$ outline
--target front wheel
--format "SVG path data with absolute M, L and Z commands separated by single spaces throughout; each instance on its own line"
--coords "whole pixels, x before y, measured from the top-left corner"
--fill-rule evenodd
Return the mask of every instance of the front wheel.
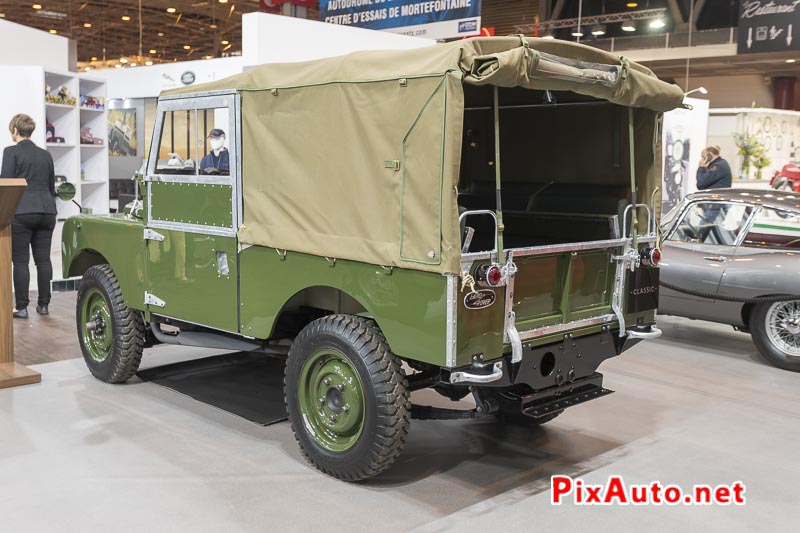
M 76 319 L 79 341 L 86 364 L 93 375 L 99 380 L 110 383 L 123 383 L 135 374 L 141 361 L 145 337 L 144 323 L 141 314 L 125 306 L 121 289 L 115 274 L 109 265 L 98 265 L 90 268 L 85 272 L 77 297 Z
M 750 325 L 751 332 L 754 343 L 761 354 L 766 360 L 775 366 L 787 370 L 800 372 L 800 300 L 772 303 L 763 303 L 756 306 L 751 316 Z
M 398 359 L 390 350 L 384 337 L 374 321 L 351 315 L 330 315 L 314 321 L 305 327 L 295 339 L 290 350 L 285 373 L 285 401 L 292 430 L 305 456 L 319 470 L 341 480 L 358 481 L 372 477 L 389 468 L 401 453 L 408 432 L 410 405 L 405 376 Z

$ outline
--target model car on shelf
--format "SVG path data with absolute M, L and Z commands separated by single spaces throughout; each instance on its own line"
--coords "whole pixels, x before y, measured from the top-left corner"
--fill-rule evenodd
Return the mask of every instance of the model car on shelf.
M 689 195 L 663 219 L 663 260 L 661 264 L 661 292 L 658 312 L 732 325 L 738 330 L 750 333 L 759 352 L 770 363 L 784 369 L 800 371 L 800 193 L 769 190 L 718 189 Z
M 77 331 L 86 363 L 97 379 L 118 384 L 136 373 L 144 347 L 160 343 L 248 350 L 285 357 L 285 403 L 292 429 L 303 452 L 319 470 L 353 482 L 376 475 L 395 463 L 403 447 L 411 418 L 490 418 L 535 427 L 558 416 L 564 409 L 610 393 L 597 370 L 601 363 L 660 333 L 655 324 L 658 281 L 656 238 L 654 139 L 663 112 L 683 105 L 681 88 L 660 81 L 647 68 L 585 45 L 512 37 L 463 40 L 412 51 L 365 52 L 303 64 L 270 65 L 206 85 L 168 91 L 159 98 L 150 153 L 140 182 L 143 198 L 120 215 L 75 217 L 65 222 L 62 244 L 65 277 L 84 276 L 77 303 Z M 477 407 L 464 410 L 411 406 L 410 393 L 428 387 L 455 401 L 471 394 Z M 548 123 L 546 133 L 529 125 Z
M 782 190 L 792 190 L 796 192 L 800 192 L 800 168 L 794 163 L 790 163 L 785 165 L 784 165 L 780 171 L 776 171 L 770 181 L 770 185 L 773 189 Z
M 103 139 L 94 136 L 90 127 L 81 127 L 80 132 L 80 143 L 86 145 L 103 145 Z
M 104 98 L 101 97 L 82 94 L 80 96 L 81 107 L 86 109 L 105 110 L 104 102 Z
M 60 87 L 56 93 L 50 93 L 50 85 L 45 85 L 45 99 L 47 103 L 73 106 L 77 103 L 75 97 L 70 96 L 68 88 L 65 86 Z
M 50 122 L 46 122 L 46 143 L 54 143 L 61 144 L 65 143 L 65 138 L 58 136 L 56 136 L 56 130 L 54 125 Z

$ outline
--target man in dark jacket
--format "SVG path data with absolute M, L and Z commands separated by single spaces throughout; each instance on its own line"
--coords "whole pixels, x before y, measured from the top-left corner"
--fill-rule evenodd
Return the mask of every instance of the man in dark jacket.
M 697 181 L 697 188 L 700 190 L 718 188 L 728 188 L 732 186 L 732 175 L 728 162 L 720 157 L 720 147 L 712 146 L 704 149 L 701 155 L 701 159 L 696 177 Z
M 36 146 L 30 139 L 35 127 L 35 123 L 29 115 L 19 114 L 13 117 L 9 125 L 12 138 L 17 145 L 7 147 L 3 152 L 0 178 L 26 178 L 27 187 L 15 214 L 12 226 L 12 254 L 15 304 L 14 318 L 28 318 L 30 272 L 29 268 L 30 252 L 32 248 L 38 279 L 38 299 L 37 312 L 42 315 L 48 315 L 51 296 L 50 283 L 52 276 L 52 265 L 50 258 L 52 235 L 56 223 L 55 180 L 53 159 L 47 151 Z

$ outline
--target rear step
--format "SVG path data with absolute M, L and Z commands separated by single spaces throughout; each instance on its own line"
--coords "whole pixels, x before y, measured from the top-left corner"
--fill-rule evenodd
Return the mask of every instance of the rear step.
M 522 413 L 533 418 L 538 418 L 615 392 L 602 386 L 603 375 L 596 372 L 585 378 L 554 388 L 545 389 L 522 397 Z

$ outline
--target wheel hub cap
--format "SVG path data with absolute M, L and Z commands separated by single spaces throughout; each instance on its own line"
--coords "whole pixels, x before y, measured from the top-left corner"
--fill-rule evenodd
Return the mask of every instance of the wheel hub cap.
M 800 357 L 800 301 L 788 301 L 786 302 L 779 302 L 772 305 L 767 312 L 767 335 L 770 342 L 779 350 L 789 356 L 796 357 Z
M 311 437 L 326 450 L 337 452 L 346 451 L 357 442 L 363 427 L 365 406 L 363 389 L 356 370 L 344 355 L 334 350 L 325 350 L 313 354 L 306 362 L 301 372 L 299 388 L 299 402 L 306 429 Z
M 107 327 L 111 324 L 110 308 L 103 294 L 97 289 L 92 288 L 86 293 L 81 304 L 80 310 L 81 314 L 80 318 L 82 326 L 81 333 L 86 348 L 93 359 L 99 362 L 103 361 L 110 356 L 113 342 L 113 336 Z

